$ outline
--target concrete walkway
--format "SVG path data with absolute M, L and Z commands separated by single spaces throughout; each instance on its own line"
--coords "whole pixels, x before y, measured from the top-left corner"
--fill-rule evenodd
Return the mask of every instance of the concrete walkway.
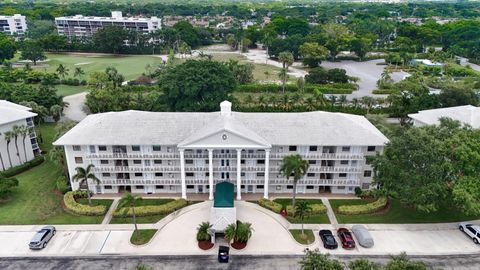
M 76 94 L 67 96 L 66 95 L 63 99 L 64 102 L 68 103 L 68 107 L 65 107 L 64 110 L 63 115 L 64 113 L 64 119 L 67 119 L 75 121 L 80 121 L 84 119 L 87 115 L 84 110 L 87 92 L 84 92 Z
M 120 200 L 120 198 L 114 198 L 114 200 L 111 205 L 104 218 L 101 224 L 104 225 L 109 224 L 113 216 L 113 213 L 117 207 Z
M 328 199 L 326 198 L 322 198 L 322 202 L 326 208 L 327 210 L 327 215 L 330 221 L 330 224 L 336 227 L 338 226 L 338 222 L 335 215 L 333 210 Z

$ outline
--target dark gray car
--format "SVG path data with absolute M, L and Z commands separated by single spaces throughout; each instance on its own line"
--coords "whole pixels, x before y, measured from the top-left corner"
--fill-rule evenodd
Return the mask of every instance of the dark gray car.
M 29 244 L 29 248 L 32 249 L 41 249 L 45 248 L 47 244 L 55 234 L 57 232 L 56 231 L 55 227 L 51 226 L 45 226 L 35 234 Z

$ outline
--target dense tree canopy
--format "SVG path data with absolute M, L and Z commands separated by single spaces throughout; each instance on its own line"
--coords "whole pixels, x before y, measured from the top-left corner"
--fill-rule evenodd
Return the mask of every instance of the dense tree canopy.
M 16 45 L 13 39 L 5 35 L 0 33 L 0 64 L 4 62 L 6 60 L 13 58 L 16 51 Z

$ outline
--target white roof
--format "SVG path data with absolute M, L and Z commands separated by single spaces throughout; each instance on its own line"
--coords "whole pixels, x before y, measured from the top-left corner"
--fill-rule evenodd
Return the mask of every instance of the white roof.
M 20 105 L 4 100 L 0 100 L 0 125 L 13 122 L 24 119 L 33 117 L 37 115 L 37 114 L 30 112 L 31 109 L 27 107 Z
M 419 111 L 418 113 L 412 114 L 407 115 L 413 119 L 427 125 L 437 125 L 440 123 L 439 119 L 443 117 L 447 117 L 456 120 L 460 121 L 462 123 L 467 124 L 476 129 L 480 128 L 480 107 L 476 107 L 471 105 L 464 105 L 466 106 L 461 106 L 435 109 Z
M 319 111 L 299 113 L 266 113 L 212 112 L 208 113 L 198 112 L 150 112 L 129 110 L 131 111 L 101 113 L 88 116 L 53 144 L 58 145 L 153 145 L 151 144 L 185 146 L 215 133 L 224 131 L 249 140 L 267 148 L 273 145 L 316 145 L 349 146 L 382 145 L 388 142 L 387 138 L 363 116 Z

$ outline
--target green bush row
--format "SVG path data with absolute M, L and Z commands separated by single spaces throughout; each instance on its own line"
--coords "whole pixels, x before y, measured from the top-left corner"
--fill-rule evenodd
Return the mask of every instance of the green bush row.
M 78 203 L 75 199 L 75 195 L 80 193 L 68 192 L 64 195 L 64 202 L 67 209 L 71 212 L 75 214 L 81 215 L 92 216 L 101 216 L 105 214 L 108 208 L 104 205 L 91 206 Z
M 371 92 L 374 94 L 391 94 L 395 92 L 395 90 L 389 89 L 376 89 Z
M 20 165 L 10 168 L 7 170 L 3 171 L 0 175 L 6 178 L 8 178 L 14 176 L 30 169 L 41 164 L 44 160 L 44 156 L 38 156 L 33 159 Z
M 308 205 L 312 208 L 312 212 L 311 210 L 310 215 L 316 215 L 325 214 L 327 211 L 326 207 L 322 204 L 310 204 Z M 292 205 L 289 205 L 286 207 L 288 216 L 294 216 L 294 209 Z
M 140 206 L 134 207 L 134 209 L 136 216 L 142 216 L 163 215 L 169 214 L 186 206 L 189 203 L 183 199 L 179 199 L 174 201 L 159 205 L 150 205 Z M 117 208 L 112 215 L 115 217 L 129 217 L 133 216 L 132 208 L 129 208 L 128 211 L 125 211 L 125 208 Z
M 258 201 L 259 205 L 272 211 L 279 214 L 282 209 L 282 205 L 273 201 L 266 199 L 263 198 Z
M 56 182 L 56 186 L 59 191 L 63 194 L 64 194 L 71 190 L 69 183 L 65 176 L 61 176 L 57 178 Z
M 333 83 L 329 84 L 305 84 L 304 91 L 309 93 L 319 91 L 324 94 L 349 94 L 353 92 L 351 91 L 357 90 L 358 85 L 349 83 Z M 272 93 L 278 93 L 283 91 L 282 85 L 276 84 L 244 84 L 237 87 L 236 91 L 246 93 L 261 93 L 265 92 Z M 285 92 L 296 92 L 300 91 L 297 85 L 293 84 L 285 84 Z
M 349 215 L 370 214 L 381 210 L 385 208 L 389 200 L 385 197 L 380 197 L 375 201 L 362 205 L 347 205 L 339 206 L 337 210 L 338 214 Z

